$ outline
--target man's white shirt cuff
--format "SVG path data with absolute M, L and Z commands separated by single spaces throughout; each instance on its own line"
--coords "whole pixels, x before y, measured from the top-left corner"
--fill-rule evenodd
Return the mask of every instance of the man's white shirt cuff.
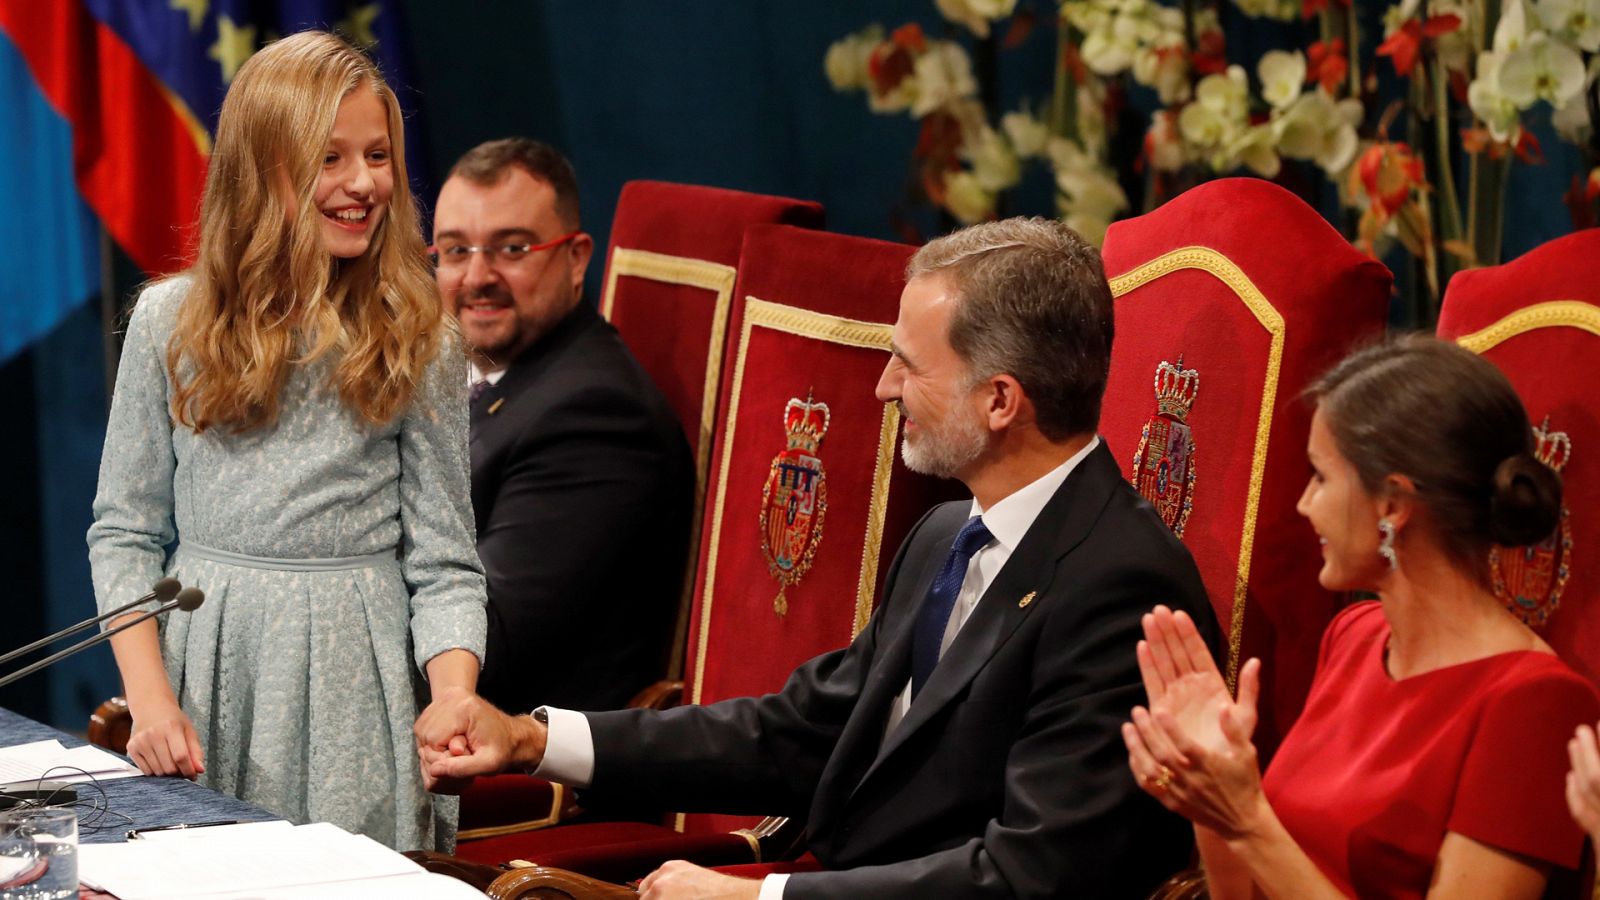
M 763 880 L 757 900 L 781 900 L 786 882 L 789 877 L 789 874 L 775 874 L 766 876 Z
M 550 707 L 542 707 L 547 717 L 547 743 L 542 761 L 532 773 L 536 777 L 578 788 L 586 787 L 591 783 L 594 769 L 594 750 L 592 734 L 586 716 L 578 712 Z

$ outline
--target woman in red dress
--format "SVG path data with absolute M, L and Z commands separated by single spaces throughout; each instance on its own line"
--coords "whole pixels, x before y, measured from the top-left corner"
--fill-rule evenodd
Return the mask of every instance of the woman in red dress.
M 1298 507 L 1321 538 L 1324 563 L 1318 579 L 1326 589 L 1377 594 L 1340 612 L 1326 630 L 1307 704 L 1262 778 L 1250 736 L 1255 723 L 1260 662 L 1245 663 L 1234 700 L 1188 618 L 1159 607 L 1147 618 L 1137 651 L 1150 702 L 1123 729 L 1133 773 L 1147 792 L 1194 823 L 1211 897 L 1537 898 L 1579 864 L 1584 834 L 1565 810 L 1566 742 L 1580 722 L 1596 720 L 1600 695 L 1492 595 L 1486 573 L 1490 543 L 1525 545 L 1543 538 L 1557 524 L 1560 479 L 1533 457 L 1527 416 L 1509 383 L 1491 364 L 1450 343 L 1412 336 L 1357 352 L 1330 371 L 1307 393 L 1316 404 L 1308 448 L 1312 474 Z

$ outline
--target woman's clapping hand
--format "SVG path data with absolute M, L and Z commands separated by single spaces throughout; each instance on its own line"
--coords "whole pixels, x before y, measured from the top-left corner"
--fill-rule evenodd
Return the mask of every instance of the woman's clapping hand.
M 1250 659 L 1240 671 L 1238 699 L 1232 697 L 1193 621 L 1184 613 L 1159 606 L 1142 620 L 1145 639 L 1137 645 L 1137 658 L 1151 707 L 1135 707 L 1122 732 L 1129 751 L 1129 766 L 1141 787 L 1170 809 L 1226 838 L 1237 837 L 1253 828 L 1265 803 L 1257 755 L 1250 738 L 1256 723 L 1260 660 Z

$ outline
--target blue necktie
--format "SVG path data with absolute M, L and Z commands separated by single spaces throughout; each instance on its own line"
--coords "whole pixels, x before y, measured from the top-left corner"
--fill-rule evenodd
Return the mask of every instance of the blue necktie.
M 911 693 L 913 700 L 937 665 L 944 634 L 973 555 L 992 540 L 992 536 L 978 516 L 969 519 L 956 536 L 947 559 L 931 586 L 914 623 Z
M 485 379 L 473 382 L 470 386 L 469 391 L 469 403 L 475 403 L 487 390 L 490 386 L 490 382 Z

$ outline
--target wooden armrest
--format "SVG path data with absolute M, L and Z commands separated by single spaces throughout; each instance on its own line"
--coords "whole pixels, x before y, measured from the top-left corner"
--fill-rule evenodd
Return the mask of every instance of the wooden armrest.
M 680 680 L 661 680 L 639 691 L 628 703 L 628 708 L 663 710 L 680 705 L 684 687 L 684 682 Z
M 1208 900 L 1209 896 L 1204 871 L 1197 867 L 1179 872 L 1164 882 L 1152 893 L 1150 900 Z
M 514 868 L 497 878 L 486 891 L 490 897 L 500 900 L 633 900 L 639 895 L 633 887 L 603 881 L 565 870 L 534 865 L 520 866 L 513 862 Z
M 472 862 L 444 854 L 431 851 L 406 851 L 403 855 L 415 862 L 427 871 L 455 878 L 480 891 L 487 892 L 496 879 L 505 874 L 506 870 L 502 867 Z
M 113 696 L 98 706 L 89 719 L 86 735 L 89 742 L 97 746 L 125 755 L 133 724 L 131 714 L 124 698 L 120 696 Z

